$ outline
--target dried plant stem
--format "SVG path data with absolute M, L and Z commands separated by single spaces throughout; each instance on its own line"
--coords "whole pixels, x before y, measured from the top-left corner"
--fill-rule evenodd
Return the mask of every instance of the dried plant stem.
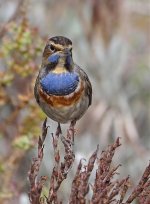
M 91 174 L 94 167 L 95 161 L 96 160 L 99 147 L 97 145 L 97 148 L 95 152 L 93 153 L 88 162 L 87 166 L 84 166 L 84 170 L 82 170 L 82 162 L 81 160 L 78 166 L 76 174 L 72 183 L 72 185 L 70 197 L 70 204 L 78 203 L 80 200 L 80 203 L 86 203 L 86 196 L 89 190 L 89 178 Z
M 119 180 L 115 177 L 118 173 L 118 168 L 122 165 L 112 166 L 112 160 L 117 148 L 121 145 L 119 137 L 114 144 L 108 146 L 108 148 L 99 155 L 98 153 L 99 147 L 98 145 L 97 148 L 88 160 L 87 165 L 83 165 L 82 160 L 80 160 L 74 179 L 73 178 L 69 202 L 71 204 L 84 204 L 88 203 L 93 204 L 128 204 L 133 202 L 137 198 L 140 204 L 150 204 L 150 163 L 145 170 L 143 175 L 139 183 L 125 201 L 125 197 L 130 186 L 129 176 L 123 179 Z M 37 178 L 38 174 L 43 157 L 44 142 L 47 134 L 46 120 L 45 119 L 42 130 L 42 135 L 39 139 L 38 144 L 38 158 L 33 159 L 29 173 L 30 189 L 29 197 L 31 204 L 60 204 L 63 202 L 59 200 L 59 189 L 62 183 L 67 177 L 68 173 L 74 162 L 75 157 L 73 149 L 74 141 L 74 136 L 75 132 L 74 128 L 75 122 L 72 122 L 67 132 L 66 138 L 62 134 L 60 124 L 58 125 L 55 135 L 52 134 L 53 141 L 54 157 L 54 165 L 50 179 L 50 184 L 48 196 L 42 197 L 41 195 L 43 187 L 47 178 L 43 175 L 38 181 Z M 95 179 L 92 185 L 89 184 L 89 179 L 93 170 L 95 165 L 96 170 Z M 60 138 L 64 148 L 65 152 L 63 156 L 60 156 L 59 145 L 58 146 Z M 87 197 L 91 186 L 92 193 L 91 197 Z
M 136 198 L 142 193 L 145 188 L 145 191 L 148 187 L 147 195 L 150 195 L 150 186 L 146 184 L 150 184 L 150 179 L 149 181 L 150 177 L 150 162 L 149 164 L 145 170 L 143 175 L 137 186 L 133 191 L 129 197 L 126 202 L 126 204 L 131 203 L 132 203 L 132 201 Z
M 31 167 L 28 174 L 30 184 L 30 188 L 29 199 L 31 203 L 32 204 L 39 204 L 41 203 L 40 200 L 42 189 L 44 185 L 47 178 L 44 176 L 42 176 L 37 182 L 37 178 L 41 164 L 43 157 L 44 142 L 47 134 L 47 131 L 48 127 L 46 127 L 46 124 L 47 120 L 46 118 L 43 124 L 42 132 L 42 136 L 40 137 L 39 135 L 38 146 L 38 157 L 33 159 L 32 164 L 31 162 Z
M 65 149 L 65 153 L 64 160 L 62 163 L 60 160 L 60 154 L 58 149 L 58 145 L 59 135 L 61 134 L 61 130 L 59 125 L 58 127 L 55 136 L 53 136 L 53 142 L 54 154 L 55 162 L 54 166 L 50 180 L 50 185 L 49 194 L 47 199 L 47 203 L 49 204 L 53 202 L 55 203 L 59 203 L 58 201 L 58 197 L 57 192 L 63 180 L 66 179 L 68 172 L 72 166 L 73 162 L 74 162 L 75 156 L 73 151 L 74 135 L 75 131 L 74 128 L 74 124 L 71 123 L 69 130 L 68 129 L 66 138 L 61 135 L 61 140 L 63 144 Z

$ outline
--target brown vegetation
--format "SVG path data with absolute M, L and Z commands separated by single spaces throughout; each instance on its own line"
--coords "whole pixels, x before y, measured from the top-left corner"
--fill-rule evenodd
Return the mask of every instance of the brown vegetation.
M 128 191 L 131 187 L 129 176 L 123 179 L 117 179 L 119 165 L 113 167 L 112 160 L 116 150 L 120 145 L 120 140 L 118 137 L 114 144 L 108 146 L 106 150 L 99 154 L 99 148 L 97 147 L 96 151 L 92 154 L 88 161 L 87 165 L 83 165 L 81 160 L 77 168 L 76 174 L 73 179 L 71 188 L 70 193 L 69 203 L 72 204 L 78 203 L 83 204 L 89 203 L 94 204 L 112 204 L 110 203 L 119 204 L 127 204 L 131 203 L 136 199 L 142 204 L 148 204 L 150 201 L 150 163 L 146 168 L 141 179 L 137 185 L 128 196 Z M 74 141 L 74 130 L 71 126 L 67 132 L 67 136 L 63 138 L 59 125 L 55 135 L 52 135 L 53 139 L 54 156 L 55 164 L 51 176 L 50 175 L 49 191 L 48 195 L 42 196 L 42 189 L 48 177 L 43 176 L 39 179 L 37 179 L 38 174 L 44 154 L 43 152 L 44 148 L 44 143 L 47 133 L 46 119 L 43 124 L 43 128 L 42 135 L 39 139 L 38 144 L 38 158 L 33 159 L 29 173 L 30 189 L 29 197 L 31 204 L 49 204 L 53 203 L 58 204 L 63 202 L 59 200 L 59 189 L 64 179 L 66 179 L 70 169 L 72 167 L 75 157 L 73 149 Z M 62 161 L 59 153 L 58 141 L 60 137 L 65 149 L 64 161 Z M 95 179 L 93 183 L 89 183 L 89 179 L 95 165 L 95 169 L 96 167 Z M 88 198 L 88 192 L 90 195 Z

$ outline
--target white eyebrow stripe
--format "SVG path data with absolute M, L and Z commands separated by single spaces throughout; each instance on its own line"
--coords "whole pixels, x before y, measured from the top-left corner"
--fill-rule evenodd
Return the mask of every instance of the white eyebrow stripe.
M 66 46 L 65 46 L 58 44 L 53 43 L 55 42 L 49 41 L 50 44 L 59 49 L 64 50 L 62 49 L 67 48 L 71 49 L 72 47 L 72 45 Z

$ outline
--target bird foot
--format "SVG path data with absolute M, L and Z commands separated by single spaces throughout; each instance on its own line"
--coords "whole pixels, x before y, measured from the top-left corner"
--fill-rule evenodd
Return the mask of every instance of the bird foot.
M 74 120 L 75 121 L 71 121 L 69 129 L 70 137 L 71 135 L 70 140 L 72 137 L 72 142 L 74 145 L 74 139 L 75 131 L 75 127 L 76 121 Z
M 56 129 L 56 134 L 57 136 L 62 135 L 62 131 L 61 128 L 60 123 L 58 123 L 57 130 Z
M 70 125 L 70 129 L 75 129 L 75 127 L 76 121 L 74 120 L 75 121 L 71 121 Z

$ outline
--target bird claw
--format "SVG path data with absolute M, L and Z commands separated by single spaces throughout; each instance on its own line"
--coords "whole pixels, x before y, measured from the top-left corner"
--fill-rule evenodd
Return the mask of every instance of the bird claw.
M 59 135 L 63 134 L 62 133 L 61 127 L 59 122 L 58 124 L 56 134 Z

